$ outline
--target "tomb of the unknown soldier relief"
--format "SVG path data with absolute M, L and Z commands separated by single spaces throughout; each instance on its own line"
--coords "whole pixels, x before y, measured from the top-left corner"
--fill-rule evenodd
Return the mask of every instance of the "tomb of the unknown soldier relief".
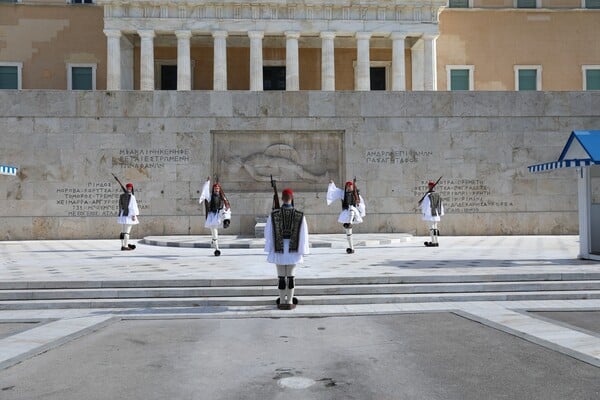
M 23 2 L 0 2 L 0 165 L 7 167 L 0 175 L 1 240 L 115 238 L 119 229 L 116 219 L 121 188 L 112 176 L 133 184 L 141 216 L 131 238 L 153 235 L 205 235 L 203 207 L 197 202 L 206 177 L 219 178 L 233 209 L 231 225 L 223 234 L 254 236 L 256 226 L 271 210 L 271 176 L 280 188 L 293 187 L 296 206 L 304 210 L 311 233 L 339 233 L 338 208 L 326 206 L 327 185 L 331 179 L 339 186 L 354 178 L 366 204 L 367 216 L 354 232 L 427 234 L 416 206 L 431 180 L 441 179 L 436 189 L 444 199 L 445 215 L 439 227 L 441 235 L 575 234 L 579 231 L 576 169 L 568 169 L 549 174 L 530 174 L 526 166 L 557 159 L 571 131 L 600 129 L 600 51 L 596 41 L 600 13 L 594 10 L 596 2 L 538 1 L 536 8 L 523 9 L 506 0 L 491 8 L 481 1 L 298 1 L 240 2 L 111 0 Z

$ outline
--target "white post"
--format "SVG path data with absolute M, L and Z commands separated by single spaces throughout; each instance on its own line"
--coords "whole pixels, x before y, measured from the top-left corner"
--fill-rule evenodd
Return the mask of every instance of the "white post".
M 226 39 L 228 36 L 228 31 L 216 31 L 212 33 L 214 40 L 214 53 L 213 90 L 218 91 L 227 91 L 227 56 Z
M 406 87 L 405 80 L 406 80 L 405 63 L 405 41 L 407 34 L 395 32 L 391 34 L 393 46 L 392 51 L 392 91 L 405 91 Z
M 107 90 L 121 90 L 121 52 L 120 41 L 122 34 L 120 30 L 104 30 L 104 32 L 107 37 Z
M 321 90 L 326 91 L 335 91 L 335 75 L 334 52 L 334 44 L 335 32 L 321 32 L 320 36 L 322 40 L 321 71 Z
M 424 42 L 424 89 L 433 91 L 437 90 L 437 72 L 436 49 L 436 40 L 438 35 L 427 34 L 423 36 Z
M 301 35 L 297 32 L 285 32 L 286 40 L 286 91 L 299 91 L 299 57 L 298 40 Z
M 250 91 L 263 91 L 263 67 L 262 44 L 262 40 L 265 34 L 261 31 L 248 31 L 248 35 L 250 39 Z
M 370 55 L 369 40 L 371 36 L 371 32 L 356 32 L 357 48 L 357 59 L 355 75 L 355 90 L 360 91 L 370 91 Z
M 175 32 L 177 39 L 178 46 L 177 57 L 177 90 L 191 90 L 191 70 L 190 47 L 191 30 L 177 30 Z
M 141 39 L 140 50 L 140 90 L 155 90 L 154 65 L 153 37 L 154 39 L 156 33 L 152 30 L 139 30 L 138 33 Z
M 585 259 L 589 258 L 590 252 L 590 247 L 591 229 L 590 225 L 591 201 L 591 184 L 590 171 L 589 167 L 579 167 L 577 170 L 578 185 L 579 233 L 580 251 L 578 257 Z

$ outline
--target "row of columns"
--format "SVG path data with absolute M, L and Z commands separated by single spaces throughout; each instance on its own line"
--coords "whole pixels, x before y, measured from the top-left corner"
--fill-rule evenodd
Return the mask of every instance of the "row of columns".
M 154 42 L 155 32 L 151 30 L 139 30 L 140 43 L 140 90 L 154 90 Z M 104 30 L 107 37 L 107 90 L 121 90 L 121 53 L 120 42 L 122 34 L 117 30 Z M 175 34 L 177 38 L 177 90 L 191 90 L 191 72 L 190 41 L 192 34 L 190 30 L 176 30 Z M 357 47 L 357 59 L 355 73 L 355 91 L 370 91 L 370 32 L 357 32 L 355 35 Z M 212 35 L 214 40 L 214 62 L 213 91 L 227 91 L 227 72 L 226 39 L 229 34 L 225 31 L 213 31 Z M 321 32 L 320 37 L 322 42 L 321 73 L 321 91 L 334 91 L 335 87 L 334 32 Z M 248 31 L 250 42 L 250 91 L 263 91 L 263 66 L 262 43 L 264 31 Z M 391 34 L 392 46 L 392 91 L 404 91 L 406 75 L 405 69 L 405 42 L 408 34 L 395 32 Z M 286 42 L 286 90 L 293 91 L 299 90 L 299 54 L 298 41 L 300 37 L 300 32 L 285 32 Z M 436 50 L 435 41 L 438 35 L 423 35 L 424 45 L 424 90 L 436 90 Z

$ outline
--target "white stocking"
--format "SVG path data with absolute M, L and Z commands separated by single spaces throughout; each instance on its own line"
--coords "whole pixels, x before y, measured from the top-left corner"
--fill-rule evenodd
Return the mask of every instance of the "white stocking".
M 345 231 L 346 231 L 346 235 L 348 243 L 348 247 L 352 249 L 354 249 L 353 245 L 352 232 L 352 228 L 346 228 Z
M 218 241 L 218 229 L 214 228 L 211 228 L 211 229 L 212 240 L 211 247 L 217 249 L 215 250 L 219 250 Z

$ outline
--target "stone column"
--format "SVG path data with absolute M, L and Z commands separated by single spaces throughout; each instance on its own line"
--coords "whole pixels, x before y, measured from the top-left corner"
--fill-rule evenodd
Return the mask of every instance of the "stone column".
M 121 90 L 121 51 L 120 42 L 122 34 L 120 30 L 104 30 L 104 32 L 107 37 L 107 90 Z
M 405 91 L 406 87 L 405 82 L 406 78 L 405 63 L 405 40 L 407 36 L 405 33 L 393 32 L 390 37 L 391 37 L 393 45 L 392 50 L 392 91 Z
M 433 91 L 437 90 L 437 77 L 436 42 L 438 35 L 428 34 L 423 35 L 424 43 L 424 89 Z
M 261 31 L 248 31 L 248 35 L 250 39 L 250 91 L 263 91 L 263 67 L 262 44 L 262 40 L 265 34 Z
M 139 30 L 138 33 L 141 39 L 140 50 L 140 90 L 155 90 L 154 65 L 153 37 L 154 39 L 156 33 L 152 30 Z
M 355 75 L 355 91 L 370 91 L 370 71 L 369 40 L 371 36 L 371 32 L 356 32 L 357 48 L 357 59 Z
M 191 90 L 191 70 L 190 47 L 191 30 L 177 30 L 175 32 L 178 44 L 177 59 L 177 90 Z
M 297 32 L 285 32 L 286 40 L 286 91 L 299 91 L 299 57 L 298 40 L 301 35 Z
M 214 40 L 214 53 L 213 90 L 218 91 L 227 91 L 227 54 L 226 39 L 228 36 L 228 31 L 216 31 L 212 33 Z
M 321 91 L 335 91 L 335 74 L 334 51 L 334 44 L 335 32 L 321 32 L 320 36 L 322 40 L 321 69 Z

